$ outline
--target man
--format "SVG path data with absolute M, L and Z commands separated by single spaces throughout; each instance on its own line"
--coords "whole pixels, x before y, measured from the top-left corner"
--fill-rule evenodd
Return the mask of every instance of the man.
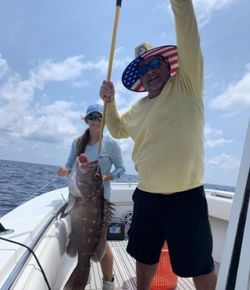
M 139 92 L 147 91 L 147 96 L 135 103 L 126 113 L 121 116 L 117 112 L 114 98 L 115 92 L 113 83 L 109 81 L 104 81 L 100 89 L 100 96 L 107 101 L 107 125 L 113 137 L 118 138 L 126 138 L 130 136 L 134 141 L 134 146 L 132 156 L 139 178 L 138 186 L 133 194 L 134 206 L 134 214 L 129 234 L 128 253 L 136 259 L 137 289 L 142 290 L 148 290 L 158 265 L 161 249 L 165 240 L 167 240 L 173 272 L 182 277 L 192 277 L 197 290 L 210 290 L 215 289 L 216 277 L 212 255 L 212 239 L 203 184 L 204 169 L 203 164 L 203 135 L 204 119 L 203 96 L 203 62 L 197 25 L 191 0 L 170 0 L 175 19 L 177 42 L 177 48 L 173 45 L 151 48 L 145 43 L 136 49 L 137 57 L 128 65 L 123 74 L 122 79 L 124 86 L 131 90 Z

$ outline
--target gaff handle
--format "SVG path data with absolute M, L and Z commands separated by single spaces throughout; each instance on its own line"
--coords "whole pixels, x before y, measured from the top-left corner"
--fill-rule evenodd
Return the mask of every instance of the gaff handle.
M 116 10 L 113 28 L 111 45 L 109 57 L 108 69 L 107 74 L 106 80 L 111 80 L 112 69 L 114 56 L 115 46 L 117 35 L 117 33 L 119 18 L 120 13 L 121 5 L 122 0 L 117 0 L 116 3 Z M 105 124 L 106 115 L 107 107 L 107 103 L 105 99 L 104 101 L 104 105 L 102 122 L 101 126 L 100 139 L 98 153 L 100 155 L 102 141 L 103 137 L 103 133 Z

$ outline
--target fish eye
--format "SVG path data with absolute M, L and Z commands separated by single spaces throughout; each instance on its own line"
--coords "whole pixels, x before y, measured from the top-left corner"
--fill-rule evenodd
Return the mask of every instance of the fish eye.
M 95 174 L 95 179 L 98 180 L 101 178 L 101 175 L 98 173 Z

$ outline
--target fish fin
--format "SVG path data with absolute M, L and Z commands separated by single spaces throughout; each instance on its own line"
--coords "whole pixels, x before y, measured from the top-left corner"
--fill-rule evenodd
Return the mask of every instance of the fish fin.
M 104 200 L 104 212 L 103 223 L 102 228 L 104 230 L 102 231 L 106 233 L 108 228 L 108 224 L 111 222 L 114 212 L 115 208 L 114 210 L 114 204 L 108 201 L 109 200 Z
M 78 264 L 67 281 L 63 289 L 66 290 L 84 290 L 87 284 L 90 270 L 90 267 L 83 269 Z
M 75 257 L 77 254 L 77 249 L 73 239 L 72 238 L 71 234 L 70 233 L 68 244 L 66 250 L 67 255 L 69 255 L 71 257 Z
M 95 262 L 101 261 L 106 252 L 107 246 L 107 238 L 106 240 L 108 225 L 110 222 L 111 221 L 114 209 L 114 204 L 105 199 L 104 198 L 104 203 L 103 220 L 101 229 L 100 236 L 98 243 L 92 256 L 92 260 Z
M 63 218 L 69 214 L 65 213 L 65 209 L 66 209 L 68 205 L 67 201 L 59 210 L 56 215 L 56 218 L 60 220 L 62 218 Z

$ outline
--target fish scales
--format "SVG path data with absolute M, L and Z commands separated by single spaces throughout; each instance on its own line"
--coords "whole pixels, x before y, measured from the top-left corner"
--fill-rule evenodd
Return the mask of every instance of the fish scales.
M 67 252 L 71 257 L 77 254 L 78 258 L 77 264 L 66 284 L 64 288 L 66 290 L 76 290 L 84 289 L 87 283 L 90 269 L 90 260 L 97 262 L 101 260 L 105 254 L 106 250 L 106 239 L 108 224 L 112 217 L 113 208 L 112 203 L 104 199 L 104 193 L 101 172 L 98 161 L 88 162 L 86 154 L 81 154 L 76 160 L 69 182 L 69 191 L 73 205 L 69 212 L 71 221 L 71 232 L 67 249 Z

